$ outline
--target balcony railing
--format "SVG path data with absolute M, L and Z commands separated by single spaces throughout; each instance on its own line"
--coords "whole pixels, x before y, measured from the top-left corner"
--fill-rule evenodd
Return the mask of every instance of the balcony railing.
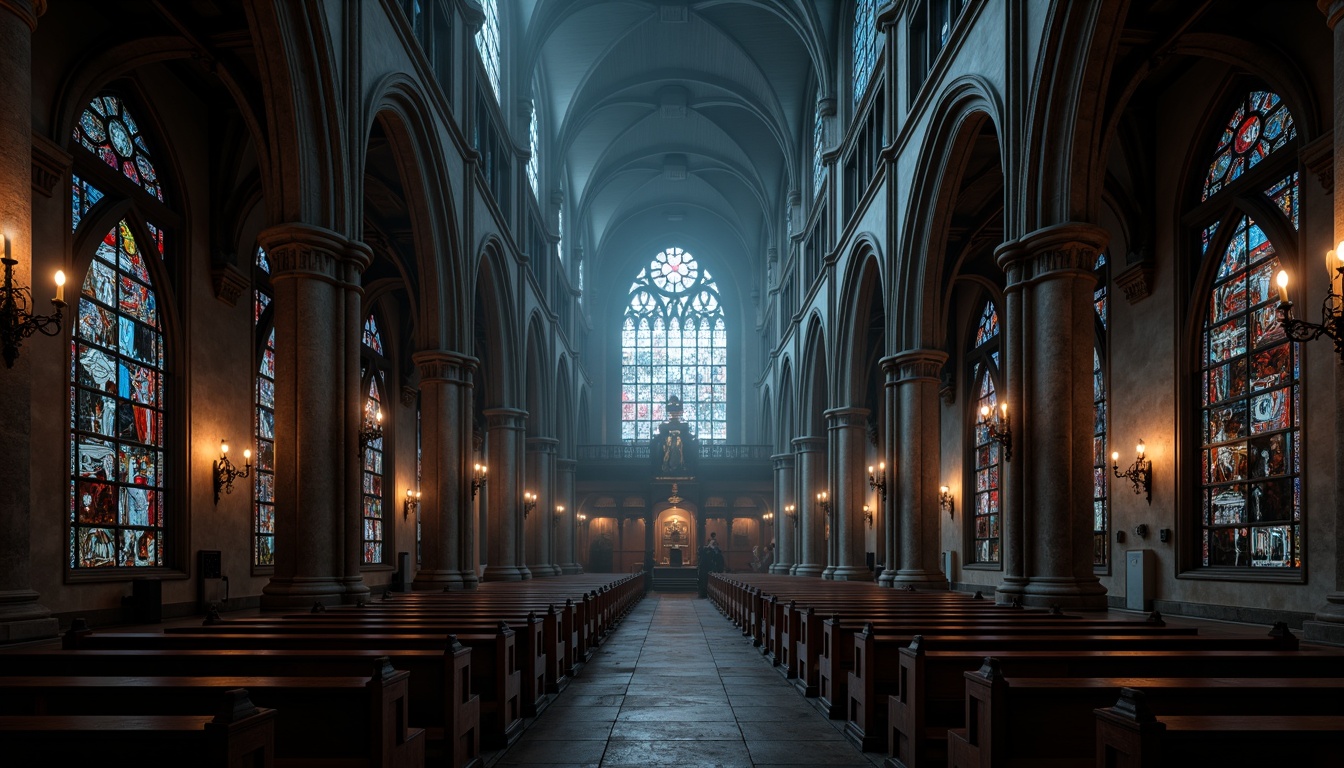
M 596 462 L 633 461 L 648 461 L 650 457 L 650 445 L 646 443 L 577 445 L 578 460 Z M 717 461 L 749 461 L 762 462 L 769 461 L 773 453 L 771 446 L 765 445 L 738 445 L 713 443 L 699 445 L 699 455 L 701 459 L 709 459 Z

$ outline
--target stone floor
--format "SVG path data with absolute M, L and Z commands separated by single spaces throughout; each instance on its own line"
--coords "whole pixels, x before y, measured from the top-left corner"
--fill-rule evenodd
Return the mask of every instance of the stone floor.
M 711 604 L 692 595 L 653 593 L 637 605 L 577 677 L 528 727 L 512 748 L 491 758 L 492 768 L 510 766 L 684 766 L 690 768 L 765 766 L 833 766 L 869 768 L 880 764 L 880 755 L 866 756 L 845 740 L 838 728 L 792 688 Z

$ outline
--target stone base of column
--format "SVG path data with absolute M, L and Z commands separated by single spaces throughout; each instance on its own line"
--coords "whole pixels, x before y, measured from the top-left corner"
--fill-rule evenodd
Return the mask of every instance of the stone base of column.
M 327 606 L 339 605 L 344 602 L 347 594 L 346 586 L 333 577 L 306 577 L 274 578 L 263 589 L 263 593 L 260 599 L 260 608 L 263 612 L 272 611 L 291 611 L 310 608 L 317 602 Z
M 497 566 L 487 565 L 481 578 L 486 582 L 511 581 L 520 581 L 526 578 L 530 578 L 530 574 L 523 576 L 523 570 L 515 566 Z
M 820 574 L 821 579 L 830 580 L 834 579 L 834 576 L 837 566 L 831 565 L 827 565 Z
M 560 575 L 561 571 L 558 567 L 550 564 L 532 564 L 526 567 L 531 571 L 533 578 L 545 578 Z
M 576 563 L 560 564 L 561 575 L 575 575 L 583 573 L 580 565 Z
M 949 584 L 944 575 L 938 571 L 931 572 L 920 570 L 898 570 L 892 576 L 892 588 L 901 589 L 911 586 L 918 590 L 940 590 L 945 591 L 949 589 Z
M 522 580 L 529 580 L 534 578 L 535 576 L 527 566 L 518 566 L 517 568 Z
M 865 566 L 839 566 L 834 569 L 830 578 L 837 581 L 867 581 L 871 582 L 873 579 L 873 573 Z
M 473 571 L 463 571 L 461 574 L 462 582 L 464 590 L 475 590 L 479 585 L 481 580 L 477 573 Z
M 344 603 L 349 604 L 357 604 L 362 601 L 367 601 L 372 591 L 364 581 L 362 576 L 355 576 L 353 577 L 345 577 L 340 580 L 344 583 L 345 592 Z
M 1107 610 L 1106 588 L 1094 580 L 1079 580 L 1067 577 L 1034 577 L 1022 586 L 1020 592 L 1014 588 L 1004 589 L 1003 585 L 996 592 L 996 602 L 1010 603 L 1014 597 L 1025 607 L 1050 607 L 1057 606 L 1065 610 Z
M 1336 645 L 1344 645 L 1344 592 L 1332 592 L 1327 595 L 1327 604 L 1316 613 L 1312 620 L 1304 621 L 1303 626 L 1303 639 L 1308 641 Z
M 791 571 L 792 575 L 812 577 L 820 577 L 825 569 L 825 566 L 818 564 L 798 564 Z
M 38 603 L 39 593 L 32 590 L 12 590 L 0 592 L 0 644 L 57 637 L 59 630 L 58 620 L 50 616 L 50 610 Z
M 420 569 L 415 575 L 412 585 L 413 591 L 437 591 L 460 590 L 464 588 L 462 572 L 452 570 L 434 570 Z
M 794 567 L 792 564 L 776 563 L 771 565 L 769 573 L 776 574 L 790 575 Z
M 895 576 L 895 571 L 888 569 L 884 569 L 877 579 L 877 585 L 884 587 L 892 587 Z

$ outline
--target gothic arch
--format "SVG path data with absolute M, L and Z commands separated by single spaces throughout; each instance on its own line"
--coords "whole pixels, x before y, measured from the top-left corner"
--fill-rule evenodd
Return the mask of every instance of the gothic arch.
M 803 364 L 800 374 L 800 421 L 807 433 L 802 436 L 823 437 L 827 436 L 827 426 L 824 414 L 830 407 L 831 397 L 827 351 L 822 321 L 814 313 L 809 322 L 804 351 Z
M 797 436 L 795 428 L 794 387 L 791 360 L 785 356 L 782 360 L 778 391 L 778 418 L 775 423 L 776 432 L 773 437 L 774 449 L 777 454 L 791 453 L 793 450 L 791 442 L 793 438 Z
M 865 233 L 858 238 L 851 254 L 840 290 L 838 338 L 842 346 L 838 345 L 835 364 L 836 390 L 845 394 L 845 402 L 840 405 L 862 405 L 868 401 L 871 382 L 864 378 L 873 363 L 872 370 L 876 370 L 874 352 L 878 359 L 885 356 L 887 331 L 886 292 L 882 279 L 882 256 L 879 244 L 870 234 Z M 882 326 L 878 331 L 879 346 L 875 351 L 871 346 L 874 336 L 868 322 L 876 316 L 882 317 Z
M 477 384 L 475 401 L 481 408 L 514 407 L 520 402 L 519 338 L 515 325 L 511 283 L 502 244 L 492 235 L 482 247 L 478 261 L 475 284 L 473 325 L 474 333 L 472 355 L 481 361 L 477 371 Z

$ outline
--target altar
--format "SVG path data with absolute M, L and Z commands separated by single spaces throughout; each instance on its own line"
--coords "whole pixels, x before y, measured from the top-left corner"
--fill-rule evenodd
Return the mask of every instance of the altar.
M 683 555 L 682 551 L 683 547 L 677 546 L 673 546 L 668 549 L 668 563 L 669 567 L 674 567 L 679 568 L 683 566 Z

